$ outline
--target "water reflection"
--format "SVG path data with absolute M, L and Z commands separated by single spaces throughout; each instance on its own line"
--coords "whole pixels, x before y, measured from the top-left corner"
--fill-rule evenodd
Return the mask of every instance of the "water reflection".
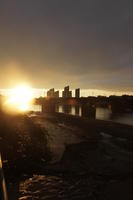
M 75 108 L 75 115 L 79 115 L 80 113 L 80 107 L 76 105 Z
M 126 114 L 124 113 L 120 115 L 116 115 L 112 114 L 112 111 L 111 110 L 106 108 L 102 108 L 98 107 L 97 109 L 96 107 L 96 119 L 111 121 L 114 121 L 120 123 L 126 124 L 133 125 L 133 113 L 126 113 Z M 62 105 L 58 105 L 57 109 L 56 107 L 56 112 L 60 112 L 74 115 L 81 116 L 82 116 L 81 107 L 82 106 L 72 106 L 68 108 L 63 109 L 63 106 Z
M 112 117 L 112 111 L 110 109 L 104 108 L 96 108 L 96 119 L 105 120 L 110 120 Z
M 42 106 L 40 105 L 30 105 L 29 110 L 29 111 L 38 112 L 42 112 Z
M 111 119 L 112 121 L 116 121 L 116 122 L 130 125 L 133 125 L 133 113 L 123 113 L 125 114 L 117 115 L 112 115 Z
M 56 112 L 58 112 L 68 114 L 74 115 L 81 116 L 81 106 L 77 106 L 65 105 L 57 105 L 56 108 Z
M 120 115 L 112 114 L 112 111 L 111 110 L 106 108 L 102 108 L 98 107 L 97 109 L 96 107 L 96 119 L 105 120 L 109 120 L 125 124 L 133 125 L 133 113 L 126 113 L 126 114 L 124 113 Z M 80 111 L 82 111 L 81 106 L 79 106 L 57 105 L 56 108 L 56 112 L 64 113 L 78 116 L 82 116 L 82 112 Z M 30 109 L 31 111 L 38 112 L 42 112 L 42 108 L 41 105 L 32 105 Z

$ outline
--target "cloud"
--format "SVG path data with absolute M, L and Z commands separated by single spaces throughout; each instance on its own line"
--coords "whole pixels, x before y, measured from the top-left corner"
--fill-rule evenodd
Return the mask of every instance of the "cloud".
M 31 82 L 36 87 L 61 87 L 68 82 L 74 87 L 77 85 L 83 88 L 91 87 L 106 89 L 110 88 L 115 89 L 122 89 L 126 88 L 133 89 L 133 80 L 132 76 L 133 62 L 133 25 L 133 16 L 132 12 L 133 8 L 133 2 L 130 0 L 117 0 L 113 1 L 97 0 L 57 0 L 41 1 L 30 0 L 28 1 L 25 0 L 21 1 L 13 1 L 11 4 L 11 1 L 2 2 L 0 8 L 1 15 L 0 22 L 1 31 L 0 42 L 0 62 L 5 64 L 1 66 L 1 72 L 5 71 L 9 71 L 8 65 L 10 62 L 19 63 L 19 74 L 16 79 L 16 81 L 25 79 Z M 0 73 L 0 81 L 1 87 L 8 87 L 8 80 L 10 77 L 5 73 Z

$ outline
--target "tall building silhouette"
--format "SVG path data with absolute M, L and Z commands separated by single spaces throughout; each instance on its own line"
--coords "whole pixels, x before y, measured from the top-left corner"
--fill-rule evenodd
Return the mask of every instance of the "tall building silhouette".
M 80 98 L 80 88 L 76 89 L 75 90 L 75 96 L 76 98 Z
M 65 98 L 71 98 L 72 96 L 72 91 L 69 91 L 69 86 L 65 86 L 67 87 L 64 87 L 64 91 L 62 93 L 62 97 Z
M 53 87 L 52 89 L 48 90 L 47 93 L 47 97 L 54 98 L 58 98 L 59 96 L 59 91 L 55 91 Z
M 57 98 L 59 98 L 59 91 L 55 91 L 54 93 L 54 97 Z
M 54 88 L 53 88 L 49 90 L 47 92 L 47 97 L 54 97 Z

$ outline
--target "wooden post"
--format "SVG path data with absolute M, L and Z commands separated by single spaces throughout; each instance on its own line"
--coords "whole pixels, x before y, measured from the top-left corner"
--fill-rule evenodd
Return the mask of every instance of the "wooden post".
M 3 199 L 4 200 L 8 200 L 7 192 L 5 179 L 3 170 L 2 166 L 2 162 L 1 155 L 0 153 L 0 186 L 2 191 Z M 0 198 L 1 200 L 1 196 Z

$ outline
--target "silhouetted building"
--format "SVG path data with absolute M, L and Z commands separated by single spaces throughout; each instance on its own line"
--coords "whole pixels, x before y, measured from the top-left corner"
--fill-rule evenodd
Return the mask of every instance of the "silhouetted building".
M 59 91 L 55 91 L 53 87 L 52 89 L 48 90 L 47 93 L 47 97 L 54 98 L 58 98 L 59 96 Z
M 63 93 L 62 91 L 62 97 L 65 98 L 71 98 L 72 96 L 72 91 L 69 91 L 69 86 L 66 86 L 64 89 Z
M 47 92 L 47 97 L 54 97 L 54 88 L 53 88 L 49 90 Z
M 68 92 L 67 91 L 69 92 L 69 86 L 65 86 L 67 87 L 64 87 L 64 91 Z
M 71 98 L 72 96 L 72 91 L 69 91 L 68 96 L 69 97 Z
M 78 88 L 79 89 L 75 89 L 75 96 L 76 98 L 80 98 L 80 89 Z
M 59 91 L 55 91 L 54 93 L 54 97 L 57 98 L 59 98 Z

